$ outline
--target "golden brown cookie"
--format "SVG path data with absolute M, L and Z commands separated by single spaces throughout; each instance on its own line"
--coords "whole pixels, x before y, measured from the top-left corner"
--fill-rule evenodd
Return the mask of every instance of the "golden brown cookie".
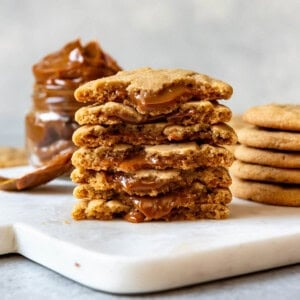
M 275 104 L 270 104 L 258 106 L 253 107 L 246 111 L 243 116 L 244 121 L 254 125 L 268 128 L 272 128 L 281 130 L 286 131 L 300 131 L 300 105 L 296 104 L 279 104 L 273 103 Z
M 110 200 L 117 200 L 122 202 L 123 204 L 128 205 L 133 200 L 150 199 L 148 200 L 164 201 L 164 199 L 170 198 L 176 199 L 177 202 L 183 203 L 187 203 L 191 201 L 193 204 L 200 203 L 217 203 L 228 204 L 231 200 L 231 194 L 229 188 L 210 188 L 198 182 L 194 182 L 188 187 L 182 187 L 164 194 L 159 194 L 155 196 L 145 195 L 130 195 L 125 192 L 118 192 L 115 190 L 99 190 L 95 188 L 88 184 L 81 184 L 76 187 L 73 192 L 74 196 L 78 199 L 85 200 L 89 200 L 98 199 L 107 201 Z
M 251 127 L 247 128 L 243 128 L 237 131 L 239 143 L 252 147 L 281 150 L 288 151 L 300 151 L 300 133 L 294 132 L 275 131 L 273 130 L 263 129 L 256 127 Z
M 226 219 L 229 215 L 229 210 L 227 205 L 211 203 L 205 203 L 190 207 L 188 205 L 180 206 L 174 206 L 171 210 L 163 211 L 159 208 L 157 211 L 156 207 L 163 207 L 158 203 L 155 200 L 152 208 L 158 212 L 152 215 L 151 215 L 143 211 L 136 211 L 133 207 L 124 205 L 116 200 L 105 201 L 103 200 L 93 200 L 89 201 L 81 201 L 76 204 L 72 212 L 72 217 L 76 220 L 92 219 L 105 220 L 109 220 L 117 218 L 122 218 L 133 223 L 145 222 L 155 220 L 175 221 L 186 220 L 211 219 Z
M 97 170 L 110 170 L 126 172 L 131 172 L 143 169 L 168 169 L 169 167 L 186 170 L 201 167 L 229 167 L 232 163 L 234 159 L 233 154 L 225 148 L 218 146 L 213 146 L 206 144 L 199 145 L 193 141 L 189 143 L 170 144 L 150 146 L 145 146 L 115 145 L 111 147 L 103 147 L 92 148 L 82 147 L 75 151 L 72 158 L 73 165 L 78 168 Z
M 191 186 L 169 194 L 156 197 L 150 197 L 130 196 L 124 193 L 111 195 L 109 200 L 103 199 L 103 194 L 94 189 L 88 185 L 80 185 L 74 189 L 74 196 L 82 200 L 75 207 L 72 214 L 75 219 L 84 219 L 89 218 L 104 219 L 111 219 L 119 216 L 133 222 L 138 222 L 163 219 L 164 220 L 199 219 L 207 216 L 207 214 L 203 215 L 203 212 L 211 211 L 212 208 L 217 211 L 213 218 L 223 218 L 228 216 L 229 211 L 226 205 L 230 202 L 232 197 L 229 189 L 217 189 L 207 190 L 203 184 L 195 183 Z M 220 211 L 227 212 L 224 214 L 219 214 Z M 181 213 L 186 210 L 188 215 Z
M 253 181 L 244 180 L 233 177 L 233 182 L 231 188 L 231 190 L 234 196 L 239 198 L 251 200 L 267 204 L 289 206 L 296 206 L 300 207 L 300 185 L 290 185 L 269 183 L 265 183 Z
M 236 160 L 230 168 L 230 172 L 236 177 L 243 179 L 258 181 L 269 182 L 274 182 L 292 184 L 300 184 L 300 169 L 274 168 L 276 167 L 265 166 L 254 164 L 245 163 L 238 160 Z
M 26 151 L 22 148 L 6 147 L 0 147 L 0 168 L 9 167 L 19 166 L 28 164 L 28 160 Z
M 215 125 L 202 125 L 200 124 L 184 126 L 178 125 L 170 125 L 167 123 L 153 123 L 149 124 L 138 125 L 126 124 L 122 124 L 106 126 L 96 125 L 86 125 L 82 126 L 75 131 L 73 135 L 73 141 L 76 146 L 82 146 L 93 147 L 120 144 L 145 145 L 155 145 L 164 144 L 170 142 L 176 142 L 193 141 L 195 140 L 204 143 L 216 145 L 235 144 L 237 140 L 237 136 L 231 127 L 223 123 Z
M 75 113 L 75 120 L 81 125 L 91 124 L 102 125 L 112 125 L 125 123 L 132 124 L 141 124 L 153 122 L 155 121 L 166 122 L 170 124 L 189 125 L 198 124 L 214 124 L 228 122 L 231 117 L 231 112 L 229 108 L 214 101 L 190 101 L 180 105 L 177 110 L 167 115 L 163 114 L 155 117 L 138 113 L 133 107 L 121 103 L 113 102 L 108 102 L 101 105 L 96 104 L 82 107 Z
M 169 113 L 177 109 L 181 103 L 185 103 L 192 99 L 195 100 L 207 100 L 228 99 L 232 94 L 232 87 L 222 81 L 191 71 L 179 69 L 160 69 L 143 68 L 134 70 L 118 72 L 116 75 L 89 82 L 78 88 L 75 92 L 75 98 L 80 102 L 96 102 L 100 104 L 107 102 L 117 102 L 127 104 L 135 108 L 139 113 L 154 116 Z
M 140 170 L 132 173 L 96 171 L 90 170 L 76 169 L 72 172 L 71 177 L 72 181 L 79 184 L 87 184 L 96 190 L 107 191 L 113 190 L 119 193 L 124 192 L 130 195 L 145 195 L 156 196 L 161 193 L 166 193 L 190 185 L 195 182 L 199 182 L 203 184 L 208 188 L 227 187 L 232 183 L 227 169 L 220 167 L 215 168 L 211 167 L 207 168 L 188 170 L 169 169 L 167 170 Z
M 238 145 L 235 150 L 234 154 L 237 159 L 244 162 L 256 164 L 260 165 L 271 166 L 281 168 L 296 168 L 300 169 L 300 152 L 287 152 L 272 150 L 249 147 L 242 145 Z

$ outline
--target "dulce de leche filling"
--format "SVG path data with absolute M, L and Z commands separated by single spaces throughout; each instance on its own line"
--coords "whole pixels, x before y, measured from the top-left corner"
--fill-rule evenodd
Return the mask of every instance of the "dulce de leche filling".
M 137 192 L 144 192 L 146 193 L 151 191 L 152 190 L 158 190 L 169 184 L 171 182 L 162 181 L 158 181 L 154 179 L 150 180 L 137 179 L 133 178 L 128 178 L 128 177 L 124 175 L 120 175 L 118 179 L 123 187 L 125 191 L 130 192 L 132 191 Z
M 132 93 L 129 95 L 131 100 L 136 106 L 138 111 L 145 113 L 150 112 L 157 110 L 162 110 L 169 107 L 171 105 L 180 102 L 181 98 L 186 95 L 191 93 L 191 90 L 187 87 L 183 85 L 179 86 L 174 86 L 164 89 L 157 94 L 152 94 L 143 90 L 141 93 Z
M 187 204 L 189 201 L 191 205 L 194 205 L 190 202 L 193 202 L 198 198 L 202 196 L 200 196 L 206 189 L 201 185 L 202 188 L 189 194 L 188 195 L 183 191 L 177 193 L 173 193 L 170 195 L 157 198 L 145 197 L 131 197 L 132 202 L 134 207 L 128 214 L 123 217 L 128 221 L 133 222 L 140 222 L 144 220 L 160 219 L 166 216 L 170 213 L 172 209 L 177 207 L 182 206 L 183 202 Z
M 206 193 L 206 188 L 200 184 L 196 184 L 192 186 L 188 194 L 185 190 L 178 191 L 167 196 L 157 197 L 159 198 L 143 197 L 136 197 L 132 196 L 131 199 L 134 207 L 128 214 L 123 217 L 128 221 L 133 222 L 140 222 L 146 220 L 156 219 L 160 219 L 169 214 L 173 208 L 177 207 L 182 206 L 183 203 L 190 205 L 203 195 L 203 192 Z
M 172 196 L 168 197 L 165 197 L 161 199 L 153 199 L 145 198 L 137 199 L 133 199 L 133 203 L 136 209 L 146 217 L 144 218 L 150 219 L 148 220 L 155 219 L 159 219 L 168 214 L 169 214 L 172 209 L 176 206 L 177 198 L 176 196 L 170 197 Z M 131 221 L 134 221 L 132 217 L 133 217 L 131 214 Z
M 146 198 L 132 198 L 132 203 L 133 201 L 134 208 L 125 215 L 124 219 L 130 222 L 137 223 L 142 222 L 145 220 L 160 219 L 169 214 L 174 207 L 180 202 L 177 195 L 172 196 L 164 197 L 160 199 L 153 199 L 145 197 Z
M 131 176 L 125 173 L 117 174 L 113 175 L 112 181 L 117 185 L 123 188 L 123 190 L 130 194 L 134 193 L 147 194 L 152 194 L 150 193 L 156 194 L 160 191 L 164 189 L 177 182 L 178 183 L 181 179 L 179 171 L 162 171 L 162 172 L 150 170 L 142 171 L 138 171 L 135 176 Z M 149 176 L 147 176 L 147 173 L 153 173 Z

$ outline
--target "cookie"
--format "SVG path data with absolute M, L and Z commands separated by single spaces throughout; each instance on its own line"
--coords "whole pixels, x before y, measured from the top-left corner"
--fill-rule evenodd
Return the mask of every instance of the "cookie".
M 232 87 L 221 81 L 202 74 L 191 71 L 179 69 L 160 69 L 143 68 L 134 70 L 118 72 L 116 75 L 95 80 L 82 85 L 75 92 L 75 97 L 78 102 L 89 102 L 101 104 L 108 102 L 117 102 L 127 104 L 135 108 L 139 113 L 154 116 L 169 113 L 177 109 L 181 103 L 185 103 L 192 99 L 195 100 L 206 100 L 229 99 L 232 94 Z
M 294 132 L 287 132 L 270 130 L 266 129 L 262 129 L 257 127 L 251 127 L 247 128 L 243 128 L 237 131 L 239 143 L 252 147 L 281 150 L 288 151 L 300 151 L 300 133 Z
M 122 218 L 130 222 L 136 223 L 154 220 L 176 221 L 185 220 L 210 219 L 226 219 L 229 215 L 229 210 L 227 206 L 222 204 L 207 203 L 189 207 L 187 205 L 174 207 L 170 210 L 162 211 L 163 207 L 154 200 L 153 208 L 158 213 L 149 215 L 148 212 L 134 210 L 133 206 L 128 206 L 124 205 L 118 201 L 114 200 L 107 201 L 103 200 L 92 200 L 90 201 L 81 201 L 76 204 L 72 212 L 72 217 L 76 220 L 92 219 L 105 220 L 109 220 L 117 218 Z M 160 210 L 156 208 L 160 206 Z
M 267 204 L 289 206 L 293 206 L 300 207 L 300 189 L 299 185 L 290 185 L 269 183 L 265 183 L 253 181 L 244 180 L 233 177 L 233 182 L 231 188 L 231 190 L 234 196 L 239 198 L 251 200 Z
M 92 148 L 82 147 L 75 151 L 72 157 L 72 162 L 75 167 L 83 169 L 90 169 L 98 171 L 105 170 L 111 170 L 125 172 L 131 172 L 143 169 L 155 169 L 159 170 L 173 168 L 186 170 L 201 167 L 229 167 L 232 163 L 234 159 L 233 154 L 228 150 L 219 146 L 213 146 L 206 144 L 199 145 L 194 142 L 186 143 L 172 144 L 149 146 L 142 146 L 118 145 Z
M 99 172 L 91 170 L 76 169 L 72 172 L 71 177 L 72 181 L 79 184 L 87 184 L 94 189 L 102 191 L 108 191 L 113 190 L 119 193 L 124 192 L 130 195 L 136 195 L 145 196 L 143 195 L 157 196 L 158 194 L 165 193 L 188 186 L 196 182 L 199 182 L 203 184 L 208 188 L 227 187 L 232 183 L 227 169 L 221 167 L 213 168 L 207 168 L 188 170 L 169 169 L 167 170 L 140 170 L 132 173 L 116 172 Z
M 103 145 L 125 144 L 140 145 L 155 145 L 164 144 L 170 142 L 194 141 L 195 140 L 204 143 L 217 145 L 230 144 L 230 145 L 236 143 L 237 137 L 232 128 L 225 124 L 210 125 L 202 125 L 200 124 L 184 126 L 178 125 L 170 125 L 167 123 L 152 123 L 150 124 L 137 125 L 127 124 L 121 124 L 108 126 L 94 125 L 86 125 L 82 126 L 75 131 L 73 135 L 73 141 L 76 146 L 80 146 L 95 147 Z
M 75 114 L 75 120 L 81 125 L 91 124 L 92 125 L 112 125 L 125 123 L 130 124 L 142 124 L 156 121 L 165 122 L 172 124 L 186 125 L 201 124 L 205 125 L 221 123 L 230 121 L 231 116 L 231 112 L 229 108 L 224 105 L 219 104 L 217 101 L 191 101 L 182 104 L 173 112 L 166 115 L 164 114 L 156 116 L 143 115 L 138 112 L 132 107 L 122 103 L 112 102 L 108 102 L 101 105 L 96 104 L 82 107 Z
M 162 193 L 155 196 L 145 195 L 130 195 L 124 191 L 119 192 L 116 190 L 100 190 L 88 184 L 81 184 L 77 186 L 74 190 L 73 194 L 77 199 L 86 200 L 100 199 L 105 201 L 112 200 L 116 200 L 120 201 L 124 204 L 129 204 L 133 199 L 137 200 L 148 199 L 153 201 L 158 200 L 163 201 L 169 197 L 175 199 L 176 202 L 185 203 L 191 202 L 191 200 L 194 205 L 196 200 L 198 204 L 199 203 L 219 203 L 226 204 L 230 203 L 231 199 L 231 194 L 229 188 L 210 188 L 198 182 L 193 182 L 189 187 L 185 186 L 169 192 L 164 194 Z
M 29 164 L 28 163 L 28 159 L 26 151 L 22 148 L 6 147 L 0 147 L 0 168 L 11 167 L 25 165 Z
M 111 219 L 117 217 L 121 217 L 132 222 L 138 222 L 156 220 L 180 220 L 184 219 L 191 220 L 209 216 L 205 212 L 217 211 L 209 218 L 224 218 L 228 216 L 229 211 L 226 205 L 230 202 L 232 197 L 229 189 L 214 189 L 209 191 L 202 185 L 198 183 L 182 190 L 155 197 L 149 197 L 129 196 L 125 193 L 112 195 L 110 200 L 102 199 L 102 195 L 88 185 L 80 185 L 74 189 L 75 198 L 84 199 L 75 206 L 72 214 L 74 219 L 87 219 L 91 218 L 102 219 Z
M 258 106 L 255 106 L 246 111 L 243 116 L 244 121 L 254 125 L 269 128 L 277 129 L 285 131 L 300 131 L 300 105 L 296 104 L 275 104 L 270 104 Z
M 258 181 L 269 182 L 274 182 L 292 184 L 300 184 L 300 169 L 295 169 L 277 168 L 273 167 L 254 164 L 245 163 L 238 160 L 236 160 L 230 168 L 230 172 L 236 177 L 243 179 Z
M 300 168 L 300 153 L 296 152 L 287 152 L 255 148 L 249 147 L 242 145 L 238 145 L 234 152 L 235 157 L 239 160 L 244 162 L 256 164 L 281 168 Z

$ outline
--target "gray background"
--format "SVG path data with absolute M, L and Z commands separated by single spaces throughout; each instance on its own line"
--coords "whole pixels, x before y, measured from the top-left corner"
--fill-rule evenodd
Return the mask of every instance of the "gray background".
M 31 66 L 46 54 L 60 48 L 67 42 L 79 37 L 85 42 L 96 38 L 105 50 L 115 58 L 123 68 L 129 69 L 143 66 L 160 67 L 178 67 L 192 69 L 225 80 L 234 87 L 234 94 L 229 104 L 235 113 L 241 113 L 247 108 L 256 104 L 271 102 L 299 102 L 300 54 L 300 0 L 257 0 L 253 1 L 225 0 L 101 0 L 59 1 L 35 0 L 0 0 L 0 87 L 1 91 L 0 106 L 0 144 L 22 145 L 24 140 L 23 127 L 24 116 L 30 105 L 33 80 Z

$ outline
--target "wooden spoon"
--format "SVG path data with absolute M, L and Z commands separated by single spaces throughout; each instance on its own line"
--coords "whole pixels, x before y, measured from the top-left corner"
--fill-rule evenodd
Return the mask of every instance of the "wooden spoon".
M 49 162 L 46 166 L 39 168 L 20 177 L 16 178 L 12 178 L 0 177 L 0 190 L 13 191 L 17 191 L 29 189 L 34 188 L 41 185 L 46 183 L 64 174 L 72 169 L 71 158 L 73 151 L 70 150 L 64 153 L 58 155 Z

